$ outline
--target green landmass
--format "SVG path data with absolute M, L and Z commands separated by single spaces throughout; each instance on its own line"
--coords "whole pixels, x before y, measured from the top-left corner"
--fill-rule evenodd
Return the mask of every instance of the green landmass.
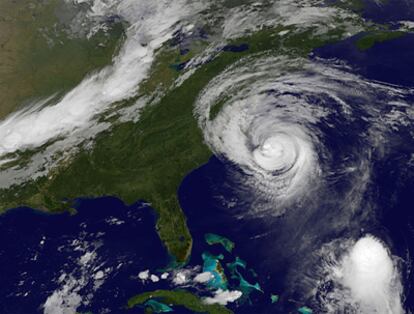
M 19 1 L 0 1 L 0 119 L 31 100 L 49 96 L 55 93 L 62 93 L 77 85 L 87 74 L 110 63 L 114 54 L 123 35 L 123 27 L 120 23 L 112 25 L 108 32 L 100 31 L 90 38 L 71 36 L 56 15 L 57 11 L 66 9 L 60 0 L 35 1 L 31 0 L 21 0 Z
M 344 9 L 348 9 L 360 14 L 362 14 L 364 9 L 366 8 L 366 5 L 364 0 L 334 0 L 332 4 Z M 375 0 L 378 4 L 385 5 L 390 0 Z
M 128 308 L 132 308 L 138 305 L 143 305 L 149 300 L 155 299 L 160 301 L 169 305 L 178 305 L 183 306 L 191 311 L 197 313 L 220 314 L 230 314 L 234 313 L 223 306 L 218 304 L 207 304 L 203 303 L 201 299 L 189 292 L 182 290 L 175 290 L 171 291 L 165 290 L 155 290 L 157 291 L 143 293 L 133 297 L 128 301 Z
M 221 254 L 217 256 L 211 254 L 207 252 L 202 253 L 203 265 L 203 272 L 208 272 L 212 274 L 213 278 L 207 283 L 210 288 L 218 289 L 227 290 L 227 284 L 228 284 L 226 276 L 220 260 L 224 260 L 224 256 Z
M 298 311 L 299 313 L 304 314 L 311 314 L 314 312 L 311 309 L 305 306 L 304 306 L 298 309 Z
M 230 253 L 231 253 L 234 248 L 235 245 L 234 242 L 233 242 L 227 238 L 216 234 L 208 233 L 209 234 L 205 234 L 205 240 L 209 245 L 220 244 Z
M 273 303 L 277 303 L 279 300 L 279 295 L 275 295 L 273 294 L 270 296 L 272 305 Z
M 357 12 L 359 13 L 363 11 L 365 7 L 364 1 L 362 0 L 336 0 L 335 2 L 334 0 L 334 5 L 344 9 L 349 9 L 355 12 Z
M 227 97 L 223 97 L 220 101 L 216 103 L 212 106 L 211 106 L 209 114 L 209 118 L 210 120 L 214 120 L 217 117 L 221 110 L 224 105 L 230 98 L 228 95 Z
M 368 33 L 364 35 L 356 41 L 356 44 L 359 50 L 364 51 L 369 49 L 373 47 L 376 43 L 380 43 L 391 40 L 399 38 L 405 35 L 406 33 L 402 31 L 389 31 L 386 30 L 382 31 L 376 31 Z
M 291 34 L 282 38 L 276 35 L 283 27 L 272 29 L 266 29 L 244 38 L 239 39 L 231 44 L 249 43 L 249 50 L 238 53 L 223 52 L 210 62 L 202 66 L 180 86 L 167 92 L 157 105 L 149 106 L 144 109 L 138 122 L 128 122 L 116 125 L 111 130 L 99 135 L 92 149 L 82 151 L 71 161 L 62 165 L 44 177 L 0 191 L 0 211 L 23 205 L 59 213 L 72 207 L 70 200 L 80 197 L 117 196 L 127 203 L 132 203 L 139 199 L 150 202 L 158 214 L 157 229 L 161 239 L 176 262 L 180 264 L 187 262 L 192 246 L 192 239 L 186 224 L 186 219 L 177 199 L 177 191 L 184 177 L 190 172 L 208 161 L 212 153 L 204 143 L 202 133 L 193 114 L 193 106 L 200 91 L 217 75 L 229 66 L 244 57 L 259 54 L 287 54 L 304 57 L 315 48 L 341 38 L 342 30 L 338 29 L 329 34 L 315 36 L 312 31 Z M 177 71 L 168 67 L 172 62 L 171 58 L 165 58 L 167 71 Z M 154 77 L 154 81 L 166 79 L 160 74 Z

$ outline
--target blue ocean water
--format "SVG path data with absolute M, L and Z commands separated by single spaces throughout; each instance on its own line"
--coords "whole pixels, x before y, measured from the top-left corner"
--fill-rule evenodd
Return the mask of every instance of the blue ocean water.
M 410 87 L 414 86 L 414 77 L 412 73 L 414 66 L 414 34 L 406 34 L 399 38 L 375 44 L 371 49 L 362 51 L 358 49 L 355 43 L 363 34 L 360 34 L 351 38 L 338 43 L 324 46 L 315 50 L 313 56 L 329 59 L 337 59 L 345 61 L 352 69 L 352 71 L 372 80 L 376 80 L 388 83 Z
M 414 148 L 414 144 L 410 128 L 395 132 L 385 156 L 373 164 L 375 195 L 377 202 L 378 224 L 372 227 L 373 233 L 378 232 L 382 238 L 388 241 L 392 253 L 401 257 L 404 261 L 401 266 L 405 290 L 405 304 L 408 309 L 414 310 L 414 294 L 411 283 L 414 279 L 413 273 L 409 271 L 411 267 L 412 260 L 411 256 L 414 252 L 414 215 L 412 210 L 414 185 L 414 175 L 411 161 Z M 357 73 L 367 78 L 406 87 L 412 89 L 414 85 L 414 34 L 407 34 L 400 38 L 375 44 L 372 48 L 362 52 L 356 47 L 355 42 L 360 36 L 335 44 L 325 46 L 314 51 L 313 57 L 338 59 L 346 62 Z M 408 19 L 414 19 L 414 8 L 408 1 L 390 1 L 380 6 L 371 3 L 367 9 L 367 15 L 377 21 L 388 21 Z M 409 101 L 414 104 L 414 98 Z
M 64 214 L 51 215 L 27 208 L 20 208 L 12 210 L 0 217 L 0 276 L 2 283 L 0 287 L 0 314 L 24 314 L 43 313 L 41 306 L 49 296 L 66 284 L 70 291 L 80 287 L 78 293 L 84 297 L 90 295 L 87 305 L 79 307 L 78 312 L 106 313 L 107 308 L 110 313 L 126 313 L 125 306 L 129 297 L 155 286 L 150 282 L 144 286 L 136 277 L 140 271 L 165 267 L 169 261 L 169 257 L 155 230 L 156 218 L 152 209 L 142 201 L 129 206 L 115 198 L 106 197 L 95 199 L 84 199 L 78 200 L 76 215 Z M 100 282 L 93 277 L 101 270 L 104 274 L 104 280 L 102 286 L 95 288 Z M 163 282 L 158 282 L 156 288 L 163 288 Z M 75 287 L 71 286 L 70 276 L 76 283 Z M 62 277 L 66 278 L 59 282 Z
M 237 219 L 237 212 L 246 210 L 243 203 L 237 202 L 232 209 L 228 207 L 227 200 L 234 200 L 239 199 L 231 186 L 225 186 L 229 181 L 226 177 L 227 171 L 226 164 L 213 156 L 207 164 L 194 171 L 184 179 L 178 192 L 180 203 L 188 219 L 188 225 L 194 239 L 194 243 L 191 264 L 201 264 L 200 255 L 207 250 L 212 250 L 204 241 L 205 233 L 214 233 L 226 237 L 236 243 L 231 255 L 227 253 L 225 262 L 234 262 L 235 257 L 239 257 L 247 263 L 247 268 L 255 272 L 246 273 L 246 279 L 252 283 L 258 281 L 265 293 L 255 291 L 250 296 L 250 300 L 245 301 L 244 306 L 232 307 L 237 313 L 257 313 L 268 313 L 269 307 L 277 308 L 277 304 L 271 305 L 270 293 L 278 294 L 283 286 L 272 273 L 272 281 L 266 280 L 270 277 L 269 269 L 263 267 L 262 260 L 265 247 L 269 245 L 272 234 L 267 234 L 254 239 L 263 228 L 264 220 L 259 218 L 254 220 Z M 280 270 L 279 277 L 283 277 L 284 271 Z M 224 195 L 226 200 L 219 197 Z M 223 249 L 218 252 L 223 253 Z
M 405 0 L 379 1 L 364 0 L 364 10 L 363 14 L 364 18 L 369 19 L 377 23 L 390 23 L 394 22 L 414 20 L 414 8 L 411 1 Z

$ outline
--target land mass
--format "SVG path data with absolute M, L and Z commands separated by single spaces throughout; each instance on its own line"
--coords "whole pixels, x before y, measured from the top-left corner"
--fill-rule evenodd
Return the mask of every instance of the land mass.
M 218 304 L 207 304 L 203 303 L 201 299 L 189 292 L 182 290 L 158 290 L 150 292 L 146 292 L 133 297 L 128 301 L 128 308 L 132 308 L 138 305 L 144 305 L 147 301 L 155 299 L 155 300 L 159 300 L 169 305 L 180 305 L 196 313 L 221 314 L 232 314 L 233 312 L 227 309 L 223 306 Z
M 75 86 L 90 72 L 101 68 L 110 63 L 123 37 L 124 28 L 121 22 L 111 23 L 106 30 L 99 31 L 89 38 L 85 35 L 71 34 L 66 24 L 58 18 L 57 12 L 64 11 L 67 16 L 69 9 L 64 1 L 54 0 L 37 1 L 27 0 L 20 1 L 0 1 L 0 120 L 17 108 L 43 97 L 47 97 L 55 93 L 63 93 Z

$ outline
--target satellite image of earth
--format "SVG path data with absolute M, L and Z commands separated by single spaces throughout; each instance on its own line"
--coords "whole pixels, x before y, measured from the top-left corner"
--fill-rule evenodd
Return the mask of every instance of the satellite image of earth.
M 141 313 L 268 314 L 413 314 L 414 305 L 414 0 L 0 0 L 0 314 L 137 314 Z

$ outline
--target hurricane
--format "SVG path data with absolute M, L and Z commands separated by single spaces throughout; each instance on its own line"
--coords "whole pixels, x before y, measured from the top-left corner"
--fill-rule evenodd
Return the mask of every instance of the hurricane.
M 271 202 L 270 209 L 276 214 L 281 214 L 289 202 L 297 202 L 311 195 L 318 189 L 337 180 L 339 176 L 361 171 L 369 171 L 369 167 L 365 166 L 370 157 L 369 150 L 374 148 L 378 134 L 384 131 L 375 121 L 381 114 L 382 110 L 399 109 L 392 103 L 398 101 L 403 102 L 408 92 L 393 86 L 366 80 L 352 73 L 350 68 L 343 64 L 315 59 L 311 61 L 299 58 L 277 57 L 263 57 L 256 60 L 250 59 L 227 70 L 212 81 L 199 97 L 195 112 L 207 143 L 216 154 L 239 169 L 244 181 L 241 185 L 246 186 L 252 192 Z M 357 149 L 358 145 L 368 147 L 367 151 L 352 155 L 341 156 L 342 161 L 335 158 L 327 145 L 329 137 L 343 138 L 348 128 L 357 123 L 363 126 L 363 130 L 355 140 L 353 149 Z M 399 123 L 390 116 L 387 123 Z M 350 144 L 345 142 L 342 148 L 346 148 Z

